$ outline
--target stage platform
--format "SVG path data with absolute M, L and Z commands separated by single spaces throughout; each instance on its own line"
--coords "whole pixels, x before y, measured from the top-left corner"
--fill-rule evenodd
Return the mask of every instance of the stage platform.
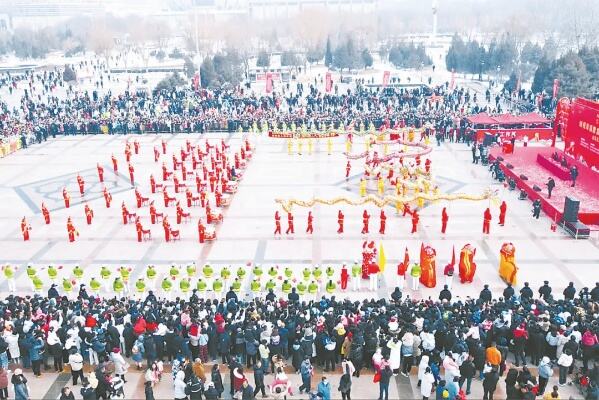
M 550 147 L 517 147 L 513 154 L 503 154 L 501 147 L 493 147 L 490 152 L 489 159 L 492 163 L 498 156 L 502 157 L 501 166 L 507 177 L 515 180 L 518 188 L 524 189 L 532 202 L 538 198 L 542 201 L 542 209 L 549 217 L 559 222 L 563 215 L 565 197 L 569 196 L 580 200 L 579 220 L 588 225 L 599 225 L 599 173 L 575 161 L 571 157 L 567 157 L 569 163 L 575 163 L 579 171 L 579 175 L 575 187 L 571 187 L 571 181 L 563 178 L 567 178 L 557 165 L 547 165 L 547 161 L 542 165 L 536 160 L 539 155 L 547 160 L 551 160 L 551 154 L 557 151 L 562 157 L 563 151 Z M 546 183 L 549 177 L 553 177 L 556 184 L 551 199 L 547 198 L 547 190 Z M 542 192 L 537 192 L 532 188 L 536 185 L 541 188 Z M 524 175 L 529 179 L 523 180 L 520 175 Z M 558 177 L 558 172 L 562 172 L 562 178 Z M 507 168 L 507 164 L 511 164 L 513 168 Z

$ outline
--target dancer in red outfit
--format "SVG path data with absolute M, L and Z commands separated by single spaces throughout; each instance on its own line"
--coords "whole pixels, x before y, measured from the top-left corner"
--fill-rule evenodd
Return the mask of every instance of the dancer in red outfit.
M 313 218 L 312 213 L 310 210 L 307 219 L 307 226 L 306 233 L 308 233 L 312 234 L 313 232 Z
M 341 272 L 341 288 L 342 290 L 346 290 L 349 276 L 348 269 L 346 265 L 347 264 L 343 264 Z
M 162 167 L 163 177 L 163 181 L 167 181 L 173 173 L 173 172 L 168 171 L 166 164 L 163 161 Z
M 504 226 L 505 222 L 505 218 L 507 210 L 507 205 L 505 201 L 503 201 L 500 206 L 499 223 L 500 226 Z
M 84 189 L 85 183 L 82 177 L 78 174 L 77 177 L 76 177 L 79 188 L 80 194 L 82 197 L 84 194 Z
M 48 209 L 45 204 L 45 203 L 42 202 L 41 209 L 44 219 L 44 220 L 46 224 L 50 224 L 50 214 Z
M 351 164 L 349 160 L 346 165 L 346 176 L 345 174 L 346 181 L 349 177 L 351 169 Z
M 159 149 L 155 146 L 154 147 L 154 158 L 155 162 L 159 162 L 158 161 L 160 157 L 160 153 Z
M 131 185 L 133 188 L 134 184 L 134 168 L 132 164 L 129 164 L 128 167 L 130 179 Z
M 287 215 L 288 223 L 288 227 L 286 231 L 286 234 L 290 234 L 288 233 L 294 234 L 294 218 L 292 213 L 288 212 L 288 217 Z
M 151 230 L 149 229 L 146 230 L 144 229 L 139 217 L 136 217 L 136 222 L 135 220 L 137 235 L 138 242 L 142 242 L 143 239 L 146 234 L 150 239 L 151 237 Z
M 21 222 L 21 229 L 24 241 L 29 241 L 30 237 L 29 231 L 30 232 L 31 231 L 31 227 L 26 220 L 26 219 L 24 216 Z
M 162 213 L 158 213 L 154 204 L 154 202 L 153 200 L 150 204 L 149 208 L 150 214 L 151 223 L 154 224 L 157 222 L 157 218 L 160 217 L 162 218 L 165 215 Z
M 127 208 L 123 200 L 122 205 L 122 210 L 123 224 L 126 225 L 131 219 L 136 217 L 136 213 L 130 213 Z
M 117 174 L 118 174 L 118 161 L 114 155 L 111 156 L 113 167 L 114 173 Z
M 137 203 L 137 207 L 140 208 L 146 203 L 150 200 L 149 199 L 148 197 L 143 197 L 137 188 L 135 190 L 136 201 Z
M 402 216 L 406 216 L 407 214 L 411 214 L 410 207 L 408 203 L 404 203 L 403 206 L 403 212 Z
M 179 202 L 177 202 L 176 207 L 176 220 L 177 224 L 181 224 L 183 218 L 187 218 L 190 217 L 190 213 L 185 213 Z
M 363 227 L 361 233 L 364 234 L 368 234 L 369 232 L 369 220 L 370 216 L 367 211 L 368 210 L 364 210 L 363 213 Z
M 166 189 L 166 187 L 163 191 L 163 195 L 165 207 L 168 207 L 170 203 L 171 202 L 173 202 L 177 199 L 174 197 L 169 197 L 168 193 Z
M 386 222 L 387 217 L 386 216 L 383 209 L 381 209 L 380 218 L 380 225 L 379 234 L 385 234 Z
M 91 225 L 93 217 L 94 217 L 94 213 L 93 211 L 88 204 L 86 204 L 84 209 L 87 223 L 89 225 Z
M 111 203 L 112 199 L 112 196 L 107 190 L 105 186 L 103 190 L 103 195 L 105 200 L 106 208 L 110 208 Z
M 69 208 L 70 206 L 70 196 L 66 188 L 67 187 L 63 188 L 63 198 L 64 200 L 65 208 Z
M 186 191 L 186 195 L 187 205 L 188 207 L 192 207 L 192 206 L 195 202 L 200 200 L 199 195 L 198 197 L 194 197 L 193 194 L 189 188 L 187 188 Z
M 416 210 L 415 208 L 413 212 L 412 210 L 412 228 L 411 233 L 416 233 L 419 221 L 419 216 L 417 208 Z
M 483 232 L 483 234 L 490 234 L 490 223 L 492 219 L 492 216 L 489 208 L 487 208 L 484 213 Z
M 71 217 L 68 217 L 67 224 L 67 230 L 69 241 L 70 242 L 74 242 L 75 240 L 75 236 L 78 236 L 79 234 L 77 230 L 75 228 L 72 221 Z
M 102 184 L 104 181 L 104 170 L 102 166 L 101 167 L 99 163 L 97 163 L 97 169 L 99 180 Z
M 281 229 L 280 216 L 278 211 L 276 211 L 275 214 L 274 219 L 275 217 L 275 228 L 274 235 L 281 234 Z
M 426 159 L 425 164 L 425 171 L 426 173 L 430 173 L 431 162 L 430 159 Z
M 135 154 L 139 154 L 139 147 L 140 145 L 138 141 L 136 140 L 135 139 L 133 143 L 134 145 L 134 152 Z
M 337 233 L 340 234 L 344 232 L 344 215 L 340 209 L 338 212 L 338 228 Z
M 165 140 L 163 138 L 161 141 L 162 150 L 162 154 L 166 154 L 166 150 L 167 144 Z
M 442 211 L 442 226 L 441 231 L 444 235 L 446 232 L 447 225 L 448 219 L 448 215 L 446 209 L 446 207 L 444 207 Z

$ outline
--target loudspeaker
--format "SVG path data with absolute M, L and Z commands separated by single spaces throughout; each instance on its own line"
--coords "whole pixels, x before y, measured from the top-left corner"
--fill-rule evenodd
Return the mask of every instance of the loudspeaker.
M 522 174 L 521 173 L 520 178 L 525 181 L 529 179 L 528 178 L 526 175 Z
M 569 222 L 578 222 L 578 214 L 580 205 L 580 201 L 572 197 L 567 196 L 565 199 L 563 218 L 564 221 Z
M 540 187 L 535 184 L 534 186 L 533 184 L 533 190 L 537 192 L 541 192 L 543 190 Z
M 493 135 L 489 133 L 485 133 L 485 135 L 483 139 L 483 145 L 488 147 L 492 145 L 494 141 L 494 135 Z

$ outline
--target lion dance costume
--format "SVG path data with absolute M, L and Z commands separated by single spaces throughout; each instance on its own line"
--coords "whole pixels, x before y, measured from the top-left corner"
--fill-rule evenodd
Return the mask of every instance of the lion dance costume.
M 421 245 L 420 260 L 421 272 L 420 281 L 425 287 L 432 288 L 436 287 L 436 253 L 435 249 L 430 246 Z
M 459 270 L 459 274 L 461 283 L 472 283 L 474 275 L 476 271 L 476 264 L 473 260 L 476 253 L 476 249 L 470 244 L 466 244 L 462 249 L 460 253 Z
M 518 269 L 515 263 L 515 246 L 511 243 L 504 243 L 501 248 L 500 253 L 500 257 L 499 274 L 502 279 L 507 283 L 514 285 L 516 284 L 516 277 Z

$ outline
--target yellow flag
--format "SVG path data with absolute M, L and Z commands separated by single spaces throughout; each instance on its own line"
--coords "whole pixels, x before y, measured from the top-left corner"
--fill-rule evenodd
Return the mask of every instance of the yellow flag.
M 382 242 L 381 241 L 379 248 L 378 261 L 379 267 L 379 271 L 380 273 L 384 272 L 386 264 L 386 259 Z

